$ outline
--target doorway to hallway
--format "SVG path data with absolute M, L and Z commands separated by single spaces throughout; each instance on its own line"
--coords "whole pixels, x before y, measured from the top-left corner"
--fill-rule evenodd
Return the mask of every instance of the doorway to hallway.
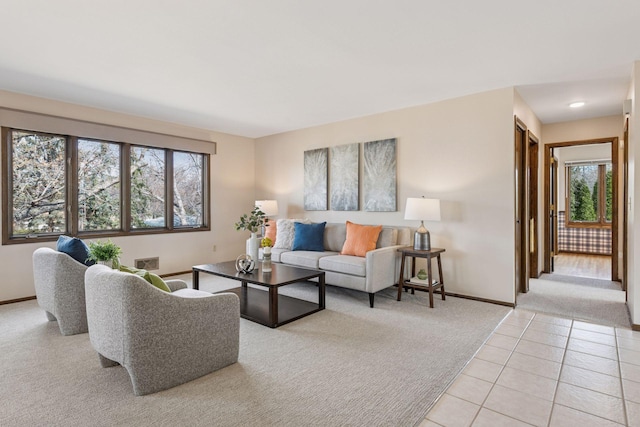
M 560 253 L 554 256 L 554 269 L 552 274 L 557 274 L 565 276 L 581 277 L 604 280 L 610 280 L 611 276 L 611 257 L 606 255 L 573 254 L 571 253 Z
M 624 217 L 624 205 L 619 206 L 620 196 L 619 189 L 626 187 L 625 178 L 618 173 L 625 164 L 624 156 L 620 155 L 617 137 L 549 144 L 544 146 L 543 193 L 543 221 L 542 274 L 537 278 L 531 279 L 529 292 L 519 294 L 517 298 L 518 307 L 557 315 L 622 326 L 630 325 L 626 305 L 626 293 L 620 282 L 622 272 L 624 268 L 624 248 L 621 234 Z M 578 172 L 585 173 L 591 171 L 593 177 L 583 176 L 585 182 L 579 182 L 582 188 L 579 192 L 576 187 Z M 576 194 L 582 194 L 581 199 Z
M 599 268 L 598 276 L 607 280 L 620 281 L 619 262 L 620 222 L 624 208 L 619 206 L 619 158 L 618 137 L 555 143 L 545 145 L 544 174 L 544 223 L 543 272 L 548 274 L 557 272 L 556 261 L 565 261 L 570 267 L 564 266 L 565 270 L 577 272 L 577 267 L 590 265 L 588 260 L 592 260 L 591 267 L 596 268 L 608 259 L 610 265 L 605 269 Z M 575 258 L 555 259 L 565 253 L 595 255 L 604 255 L 606 258 Z

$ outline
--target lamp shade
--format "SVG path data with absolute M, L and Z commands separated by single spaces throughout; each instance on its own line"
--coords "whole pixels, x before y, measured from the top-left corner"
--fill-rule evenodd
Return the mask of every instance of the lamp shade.
M 263 213 L 264 211 L 266 217 L 274 216 L 278 215 L 278 205 L 276 200 L 260 200 L 255 202 L 255 206 L 259 208 Z
M 422 197 L 424 198 L 407 198 L 406 204 L 405 215 L 405 220 L 434 221 L 440 221 L 441 217 L 440 210 L 440 199 L 429 199 Z

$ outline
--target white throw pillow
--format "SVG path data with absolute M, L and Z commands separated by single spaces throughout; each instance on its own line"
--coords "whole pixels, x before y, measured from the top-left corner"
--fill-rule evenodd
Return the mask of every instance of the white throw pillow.
M 292 249 L 295 232 L 294 222 L 298 222 L 307 224 L 311 223 L 309 219 L 278 219 L 276 225 L 276 241 L 273 249 L 285 249 L 290 250 Z

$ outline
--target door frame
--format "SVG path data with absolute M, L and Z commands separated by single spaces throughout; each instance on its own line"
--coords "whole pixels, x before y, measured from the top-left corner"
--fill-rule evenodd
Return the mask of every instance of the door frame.
M 628 115 L 625 119 L 623 139 L 623 162 L 622 166 L 623 182 L 623 222 L 622 226 L 623 230 L 622 253 L 623 253 L 622 272 L 622 290 L 627 291 L 628 269 L 627 263 L 628 243 L 628 207 L 629 193 L 628 182 L 629 170 L 628 166 L 629 150 L 629 119 Z
M 538 187 L 539 165 L 539 139 L 529 130 L 527 130 L 528 152 L 526 168 L 527 170 L 527 185 L 529 203 L 528 210 L 529 251 L 529 278 L 538 278 L 540 274 L 539 265 L 539 243 L 538 232 L 539 228 L 538 209 L 539 185 Z
M 550 143 L 544 145 L 544 245 L 544 273 L 551 273 L 550 264 L 552 248 L 550 248 L 550 219 L 551 208 L 549 200 L 550 186 L 550 173 L 552 149 L 557 148 L 575 146 L 607 143 L 611 143 L 611 150 L 612 172 L 614 178 L 612 182 L 613 189 L 612 202 L 614 210 L 612 221 L 612 244 L 611 263 L 612 281 L 620 281 L 618 263 L 618 256 L 619 252 L 618 241 L 618 233 L 620 218 L 619 207 L 618 203 L 619 197 L 618 173 L 619 163 L 619 142 L 618 137 L 611 137 L 607 138 L 602 138 L 585 140 Z M 623 251 L 623 269 L 626 269 L 626 253 Z
M 528 147 L 527 125 L 514 115 L 514 164 L 515 168 L 514 175 L 515 195 L 514 216 L 515 252 L 515 272 L 514 279 L 515 293 L 516 303 L 518 293 L 526 293 L 529 289 L 529 231 L 528 211 L 527 160 L 529 152 Z
M 553 272 L 554 266 L 553 257 L 558 251 L 557 237 L 558 223 L 557 207 L 558 205 L 558 192 L 557 188 L 558 180 L 558 160 L 551 148 L 548 160 L 548 165 L 549 177 L 548 182 L 545 181 L 544 188 L 547 190 L 545 196 L 549 204 L 549 211 L 545 214 L 546 218 L 549 222 L 549 229 L 544 230 L 545 239 L 548 239 L 548 245 L 549 251 L 546 255 L 543 249 L 543 271 Z M 555 191 L 551 192 L 551 185 L 556 186 Z

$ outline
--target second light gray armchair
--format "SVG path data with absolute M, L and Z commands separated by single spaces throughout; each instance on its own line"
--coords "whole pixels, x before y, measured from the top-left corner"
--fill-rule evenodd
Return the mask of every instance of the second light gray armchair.
M 87 332 L 87 322 L 85 304 L 85 289 L 84 285 L 85 273 L 88 267 L 78 262 L 66 254 L 47 247 L 35 249 L 32 257 L 33 262 L 34 284 L 38 303 L 45 311 L 49 321 L 57 321 L 62 335 L 73 335 Z
M 113 270 L 100 264 L 87 269 L 85 280 L 87 314 L 90 340 L 99 357 L 103 367 L 122 365 L 130 375 L 135 395 L 143 395 L 156 392 L 182 384 L 237 362 L 239 349 L 239 328 L 240 316 L 239 299 L 235 294 L 227 293 L 213 295 L 186 288 L 185 282 L 167 281 L 168 286 L 175 292 L 169 293 L 156 288 L 138 276 Z

